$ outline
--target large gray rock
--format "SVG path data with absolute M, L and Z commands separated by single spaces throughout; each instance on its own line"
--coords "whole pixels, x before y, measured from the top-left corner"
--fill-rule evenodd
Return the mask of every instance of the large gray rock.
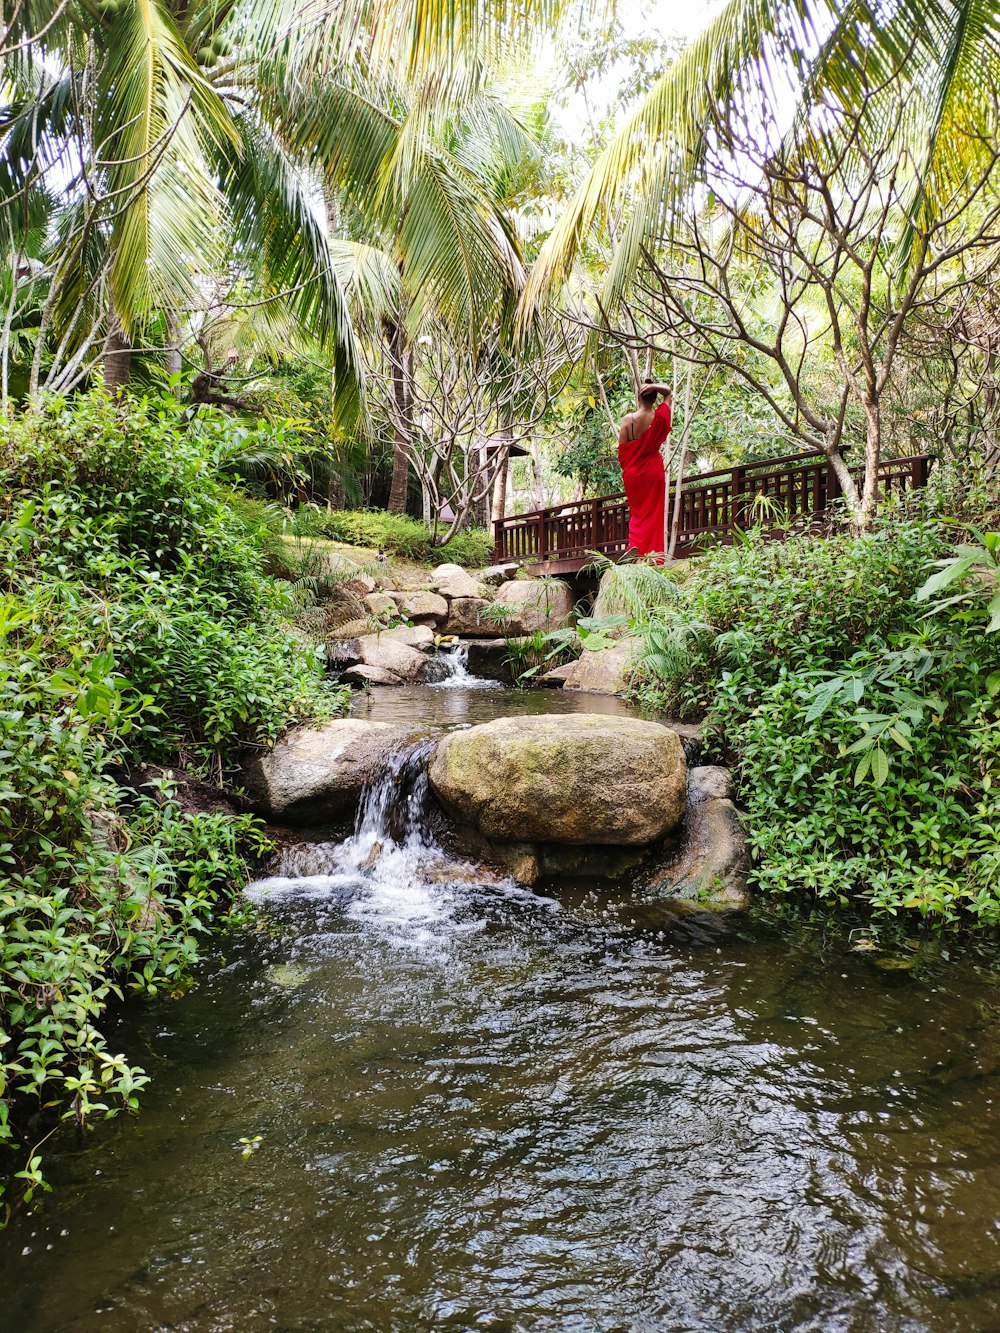
M 502 628 L 507 635 L 530 635 L 540 630 L 547 631 L 561 627 L 568 623 L 573 611 L 574 603 L 572 592 L 565 583 L 557 579 L 526 579 L 506 581 L 496 592 L 495 601 L 510 610 L 502 618 Z
M 429 626 L 422 624 L 410 626 L 400 626 L 387 630 L 382 631 L 378 637 L 383 640 L 401 643 L 424 652 L 430 652 L 434 645 L 434 631 Z
M 445 808 L 458 821 L 497 841 L 641 846 L 657 841 L 682 821 L 686 800 L 686 766 L 679 738 L 665 726 L 630 718 L 584 714 L 505 718 L 449 734 L 438 746 L 430 769 L 430 782 Z
M 728 770 L 718 766 L 701 766 L 690 769 L 688 781 L 688 808 L 679 854 L 652 878 L 651 887 L 663 896 L 708 906 L 734 909 L 746 907 L 750 900 L 747 882 L 749 859 L 746 832 L 733 800 L 732 780 Z
M 273 749 L 244 763 L 243 777 L 249 803 L 255 811 L 276 821 L 297 824 L 322 824 L 353 814 L 365 783 L 377 773 L 388 756 L 411 734 L 406 728 L 360 719 L 337 719 L 317 728 L 297 728 L 276 744 Z
M 507 644 L 504 640 L 496 638 L 466 639 L 464 644 L 467 653 L 466 666 L 471 675 L 508 685 L 512 684 Z
M 400 686 L 404 683 L 399 676 L 392 672 L 380 667 L 361 665 L 355 665 L 342 672 L 340 676 L 340 682 L 362 689 L 365 685 L 386 686 Z
M 481 583 L 496 587 L 513 578 L 519 567 L 516 561 L 505 563 L 488 567 L 480 571 L 477 577 Z
M 396 631 L 386 631 L 381 633 L 361 635 L 353 638 L 331 640 L 326 646 L 328 670 L 338 675 L 355 666 L 368 666 L 386 671 L 408 683 L 416 681 L 421 674 L 425 664 L 425 653 L 406 640 L 395 637 Z M 431 632 L 430 643 L 434 639 Z
M 476 598 L 480 596 L 480 590 L 477 581 L 464 569 L 459 565 L 446 563 L 439 566 L 432 572 L 430 583 L 432 589 L 447 599 L 455 599 Z
M 389 671 L 408 683 L 416 681 L 425 667 L 425 654 L 414 646 L 394 639 L 387 633 L 382 634 L 363 636 L 358 641 L 361 664 Z
M 439 594 L 427 591 L 414 591 L 392 594 L 401 614 L 414 621 L 427 621 L 437 624 L 443 623 L 448 616 L 448 602 Z
M 387 592 L 375 592 L 367 595 L 364 599 L 365 606 L 369 613 L 378 619 L 395 618 L 398 613 L 398 609 L 395 601 Z
M 450 602 L 448 616 L 444 629 L 444 633 L 468 636 L 479 636 L 493 631 L 494 627 L 480 623 L 480 612 L 488 604 L 485 599 L 473 596 L 453 598 Z
M 540 684 L 563 685 L 566 689 L 606 695 L 621 695 L 625 693 L 636 647 L 636 640 L 631 638 L 622 640 L 607 648 L 595 650 L 585 648 L 577 660 L 565 666 L 555 668 L 541 678 Z

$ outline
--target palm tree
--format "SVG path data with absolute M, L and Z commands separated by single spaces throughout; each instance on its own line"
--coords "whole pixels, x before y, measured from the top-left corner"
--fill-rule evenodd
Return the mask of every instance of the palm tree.
M 870 83 L 879 62 L 885 71 L 903 70 L 911 100 L 911 145 L 919 169 L 914 173 L 915 207 L 933 212 L 938 199 L 950 197 L 968 172 L 979 141 L 992 139 L 997 129 L 997 90 L 1000 86 L 1000 4 L 995 0 L 732 0 L 654 85 L 607 145 L 546 242 L 527 284 L 523 307 L 529 310 L 566 279 L 588 230 L 618 202 L 629 200 L 630 220 L 618 242 L 605 286 L 604 303 L 620 298 L 641 259 L 643 247 L 668 231 L 669 217 L 676 200 L 698 174 L 715 126 L 724 122 L 727 108 L 748 89 L 757 90 L 766 115 L 793 91 L 805 100 L 820 92 L 847 100 L 857 95 L 862 67 Z
M 127 375 L 129 347 L 157 311 L 178 311 L 196 295 L 200 277 L 237 254 L 275 301 L 285 302 L 313 334 L 336 347 L 338 388 L 349 397 L 358 367 L 351 326 L 318 201 L 324 188 L 344 194 L 356 210 L 379 225 L 395 216 L 412 281 L 473 324 L 480 290 L 511 268 L 511 245 L 475 176 L 427 131 L 457 104 L 472 113 L 501 40 L 554 13 L 558 0 L 483 7 L 475 0 L 353 0 L 335 5 L 315 0 L 95 0 L 20 0 L 0 39 L 10 53 L 0 181 L 0 243 L 15 270 L 32 243 L 42 262 L 27 295 L 44 298 L 30 388 L 37 388 L 45 336 L 61 337 L 66 353 L 83 334 L 82 308 L 99 306 L 111 382 Z M 400 104 L 393 82 L 405 77 L 419 90 L 411 105 Z M 41 245 L 27 218 L 41 207 L 49 213 Z

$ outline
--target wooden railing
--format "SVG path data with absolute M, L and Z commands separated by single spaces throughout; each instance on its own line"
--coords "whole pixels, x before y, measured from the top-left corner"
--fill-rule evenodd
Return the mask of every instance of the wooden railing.
M 818 529 L 832 501 L 842 493 L 839 482 L 824 454 L 804 453 L 684 478 L 676 555 L 683 558 L 714 544 L 731 542 L 735 531 L 761 525 L 779 540 L 792 525 L 799 529 L 805 520 L 814 517 Z M 613 558 L 625 553 L 628 543 L 629 513 L 624 495 L 619 494 L 562 505 L 498 520 L 495 524 L 495 561 L 552 562 L 553 570 L 579 568 L 594 551 Z M 931 458 L 923 456 L 883 461 L 877 474 L 880 500 L 925 486 Z M 861 469 L 851 469 L 853 476 L 860 477 Z

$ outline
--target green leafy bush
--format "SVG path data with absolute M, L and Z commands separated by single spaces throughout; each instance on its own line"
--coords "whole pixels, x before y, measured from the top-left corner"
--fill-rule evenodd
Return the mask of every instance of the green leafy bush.
M 167 789 L 141 795 L 121 784 L 121 772 L 150 757 L 220 775 L 244 744 L 265 744 L 293 721 L 331 716 L 343 697 L 327 687 L 320 662 L 284 631 L 281 614 L 288 593 L 262 573 L 262 555 L 213 465 L 225 424 L 214 416 L 190 425 L 171 395 L 132 405 L 95 394 L 71 402 L 51 398 L 22 416 L 0 420 L 0 1146 L 20 1145 L 24 1161 L 14 1198 L 28 1202 L 45 1185 L 38 1144 L 62 1118 L 79 1124 L 133 1107 L 146 1075 L 108 1047 L 100 1022 L 108 1006 L 129 991 L 181 990 L 188 982 L 200 932 L 227 914 L 248 872 L 245 859 L 265 848 L 259 825 L 249 817 L 185 812 Z
M 801 538 L 773 546 L 755 540 L 702 557 L 672 578 L 676 594 L 635 621 L 645 646 L 637 694 L 678 714 L 703 717 L 713 747 L 734 760 L 754 853 L 753 881 L 769 891 L 813 895 L 832 905 L 864 904 L 878 914 L 913 911 L 938 922 L 1000 924 L 1000 675 L 1000 637 L 985 634 L 987 587 L 971 610 L 966 601 L 931 615 L 917 594 L 936 563 L 950 556 L 947 533 L 934 524 L 889 522 L 869 536 L 819 541 Z

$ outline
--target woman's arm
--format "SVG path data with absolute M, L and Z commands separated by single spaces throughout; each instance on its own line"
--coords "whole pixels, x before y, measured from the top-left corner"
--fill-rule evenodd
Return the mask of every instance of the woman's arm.
M 671 386 L 657 383 L 650 383 L 644 386 L 644 392 L 655 391 L 664 396 L 668 397 L 672 397 L 672 390 Z

